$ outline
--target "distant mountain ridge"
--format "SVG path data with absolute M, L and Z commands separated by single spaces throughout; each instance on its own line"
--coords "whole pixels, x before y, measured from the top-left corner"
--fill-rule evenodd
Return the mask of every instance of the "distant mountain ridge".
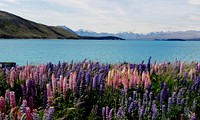
M 195 40 L 200 38 L 200 31 L 191 30 L 187 31 L 168 32 L 153 32 L 146 34 L 141 34 L 130 32 L 120 32 L 115 34 L 111 33 L 107 33 L 103 32 L 104 33 L 98 33 L 93 31 L 83 30 L 85 29 L 80 29 L 76 31 L 75 31 L 78 35 L 85 36 L 114 36 L 126 39 L 145 39 L 149 40 L 160 39 L 188 39 Z
M 49 26 L 33 22 L 20 17 L 7 12 L 1 11 L 0 12 L 0 38 L 16 38 L 35 39 L 73 39 L 77 39 L 80 37 L 76 34 L 58 27 L 53 26 Z

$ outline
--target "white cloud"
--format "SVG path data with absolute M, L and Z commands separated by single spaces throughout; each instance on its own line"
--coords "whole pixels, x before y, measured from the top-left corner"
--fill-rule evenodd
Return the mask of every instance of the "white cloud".
M 97 1 L 91 0 L 0 0 L 1 9 L 12 13 L 33 21 L 49 25 L 65 25 L 75 30 L 82 28 L 92 30 L 99 32 L 110 32 L 129 31 L 133 30 L 140 33 L 155 31 L 166 30 L 166 31 L 171 30 L 193 29 L 193 26 L 199 26 L 198 19 L 199 21 L 199 16 L 196 16 L 199 14 L 200 8 L 193 6 L 194 4 L 198 5 L 199 0 L 185 0 L 185 2 L 182 0 L 139 0 L 141 1 L 135 0 L 95 0 Z M 189 1 L 193 5 L 188 5 Z M 2 6 L 6 4 L 8 6 Z M 181 27 L 185 25 L 185 28 Z
M 196 21 L 200 21 L 200 15 L 195 15 L 193 14 L 189 16 L 189 20 Z
M 188 3 L 194 5 L 200 5 L 200 0 L 188 0 Z

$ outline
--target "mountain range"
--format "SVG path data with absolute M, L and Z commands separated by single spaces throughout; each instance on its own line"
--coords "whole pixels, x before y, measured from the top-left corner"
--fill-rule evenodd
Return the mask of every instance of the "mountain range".
M 114 36 L 126 39 L 132 39 L 132 40 L 136 39 L 138 40 L 143 39 L 147 40 L 162 39 L 181 39 L 192 40 L 196 40 L 200 38 L 200 31 L 191 30 L 189 31 L 185 31 L 169 32 L 153 32 L 146 34 L 142 34 L 130 32 L 121 32 L 113 34 L 114 33 L 107 33 L 105 32 L 99 33 L 92 31 L 81 29 L 78 30 L 74 32 L 78 34 L 78 35 L 85 36 Z

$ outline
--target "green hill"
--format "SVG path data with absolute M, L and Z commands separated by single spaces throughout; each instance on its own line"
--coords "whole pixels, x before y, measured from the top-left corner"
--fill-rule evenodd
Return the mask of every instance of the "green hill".
M 2 11 L 0 11 L 0 38 L 16 38 L 35 39 L 56 39 L 78 39 L 79 37 L 79 36 L 75 34 L 58 27 L 50 26 L 45 25 L 36 23 L 25 19 L 15 15 Z

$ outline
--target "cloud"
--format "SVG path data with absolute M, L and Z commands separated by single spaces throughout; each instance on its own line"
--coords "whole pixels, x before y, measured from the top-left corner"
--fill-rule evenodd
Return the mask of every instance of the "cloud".
M 3 0 L 6 2 L 17 4 L 19 4 L 19 1 L 21 0 Z
M 0 6 L 3 7 L 8 6 L 6 4 L 0 3 Z
M 188 3 L 194 5 L 200 5 L 200 0 L 188 0 Z
M 189 20 L 196 21 L 200 21 L 200 15 L 196 15 L 192 14 L 193 15 L 189 15 Z

